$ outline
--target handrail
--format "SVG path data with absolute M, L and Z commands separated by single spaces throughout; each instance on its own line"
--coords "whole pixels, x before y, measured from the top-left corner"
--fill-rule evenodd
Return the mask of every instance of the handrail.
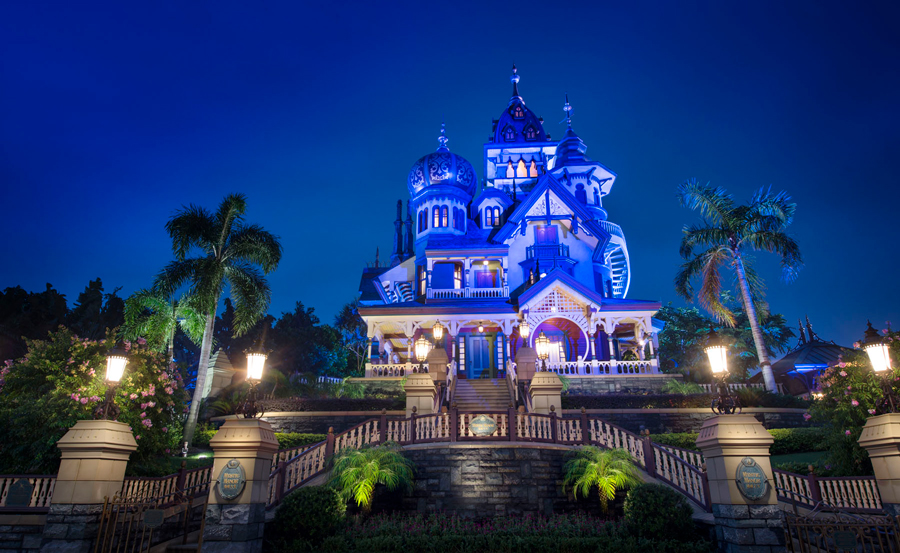
M 54 488 L 56 483 L 57 475 L 0 475 L 0 512 L 12 510 L 26 510 L 30 512 L 39 511 L 45 511 L 49 510 Z M 32 488 L 32 492 L 27 506 L 18 507 L 14 506 L 7 506 L 7 499 L 10 488 L 14 483 L 21 479 L 27 479 Z
M 869 513 L 880 512 L 883 507 L 875 477 L 819 477 L 811 473 L 806 476 L 773 468 L 774 484 L 776 490 L 788 491 L 791 495 L 779 494 L 778 498 L 785 501 L 797 502 L 796 496 L 809 499 L 799 504 L 805 507 L 812 508 L 820 503 L 831 509 L 838 509 L 850 512 Z
M 514 406 L 518 405 L 519 396 L 518 391 L 518 379 L 516 369 L 516 364 L 511 360 L 507 361 L 506 379 L 509 393 L 513 401 Z

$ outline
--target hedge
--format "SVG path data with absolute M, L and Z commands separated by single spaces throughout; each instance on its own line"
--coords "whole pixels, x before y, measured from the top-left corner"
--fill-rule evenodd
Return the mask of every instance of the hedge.
M 770 455 L 780 455 L 818 451 L 823 451 L 827 449 L 826 439 L 827 433 L 825 428 L 793 428 L 791 429 L 771 429 L 767 430 L 775 440 L 770 449 Z M 651 441 L 658 443 L 697 451 L 696 442 L 698 433 L 674 433 L 670 434 L 651 434 Z
M 279 449 L 286 449 L 314 444 L 325 440 L 326 436 L 322 434 L 292 433 L 274 433 L 279 445 Z M 192 445 L 195 447 L 209 447 L 210 441 L 217 431 L 213 429 L 196 430 Z
M 405 398 L 389 398 L 385 399 L 367 398 L 358 399 L 344 398 L 326 398 L 320 399 L 293 397 L 291 398 L 278 398 L 263 400 L 258 402 L 262 410 L 269 412 L 308 412 L 317 411 L 336 412 L 359 411 L 405 410 L 406 406 Z
M 635 409 L 658 408 L 709 408 L 713 400 L 716 396 L 712 394 L 649 394 L 645 395 L 625 394 L 601 394 L 597 395 L 562 395 L 562 409 L 579 409 L 583 407 L 590 409 Z M 760 393 L 747 396 L 751 401 L 745 402 L 744 407 L 799 408 L 807 408 L 809 403 L 804 400 L 783 394 Z

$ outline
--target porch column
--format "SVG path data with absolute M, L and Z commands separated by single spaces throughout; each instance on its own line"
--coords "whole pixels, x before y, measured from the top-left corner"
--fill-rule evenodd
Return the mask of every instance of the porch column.
M 884 511 L 889 515 L 894 516 L 900 515 L 900 413 L 892 413 L 868 418 L 858 441 L 861 447 L 866 449 L 872 462 L 877 485 L 881 498 Z
M 608 337 L 608 341 L 609 357 L 611 362 L 614 367 L 615 365 L 616 357 L 614 345 L 614 337 L 610 334 Z
M 589 333 L 589 339 L 590 359 L 592 362 L 596 360 L 596 349 L 595 345 L 596 339 L 596 333 Z
M 407 341 L 406 371 L 405 371 L 408 376 L 412 372 L 412 365 L 413 339 L 414 335 L 406 335 Z
M 641 328 L 636 324 L 634 326 L 634 336 L 635 342 L 638 347 L 638 360 L 644 360 L 645 357 L 643 344 L 641 343 L 643 339 L 643 332 Z
M 466 298 L 470 297 L 470 289 L 472 288 L 472 284 L 470 279 L 471 269 L 471 258 L 465 258 L 464 260 L 465 296 Z
M 654 333 L 650 333 L 648 343 L 649 341 L 649 351 L 651 358 L 655 356 L 655 348 L 654 343 L 656 339 L 656 334 Z
M 717 539 L 720 553 L 743 553 L 749 551 L 772 552 L 785 550 L 782 512 L 779 508 L 768 449 L 775 440 L 752 414 L 719 416 L 706 420 L 701 427 L 696 444 L 704 455 L 708 487 L 708 502 L 715 518 Z

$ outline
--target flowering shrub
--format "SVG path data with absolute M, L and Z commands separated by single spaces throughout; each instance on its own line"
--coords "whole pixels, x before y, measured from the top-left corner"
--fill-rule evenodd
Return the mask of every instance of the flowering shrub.
M 872 369 L 868 357 L 864 351 L 858 350 L 844 356 L 838 365 L 825 371 L 818 380 L 821 398 L 813 402 L 808 413 L 811 419 L 825 423 L 828 429 L 827 448 L 830 453 L 827 461 L 836 475 L 858 475 L 873 474 L 867 452 L 858 445 L 857 441 L 868 417 L 888 412 L 889 406 L 884 397 L 881 375 L 876 375 Z M 890 345 L 889 349 L 894 367 L 900 366 L 900 334 L 885 328 L 884 333 Z M 887 376 L 895 392 L 900 391 L 900 379 L 896 372 Z
M 0 392 L 0 419 L 6 422 L 0 426 L 0 471 L 55 473 L 58 468 L 59 452 L 55 444 L 77 420 L 93 418 L 94 409 L 105 402 L 106 355 L 112 346 L 111 335 L 105 340 L 83 340 L 66 328 L 62 327 L 44 340 L 27 341 L 28 353 L 22 358 L 4 363 L 3 382 Z M 139 462 L 179 448 L 185 400 L 181 375 L 170 369 L 164 355 L 151 351 L 140 341 L 125 344 L 129 357 L 123 378 L 115 390 L 115 402 L 121 410 L 118 420 L 132 426 L 138 448 L 130 460 Z

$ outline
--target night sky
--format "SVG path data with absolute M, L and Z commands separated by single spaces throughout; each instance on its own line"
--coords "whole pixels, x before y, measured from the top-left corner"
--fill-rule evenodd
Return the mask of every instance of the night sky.
M 51 2 L 6 0 L 0 8 L 0 287 L 19 285 L 40 292 L 48 281 L 68 296 L 70 306 L 90 279 L 101 277 L 107 290 L 122 286 L 121 296 L 147 285 L 173 255 L 163 224 L 182 205 L 192 203 L 214 209 L 227 192 L 249 195 L 249 219 L 280 236 L 286 255 L 270 280 L 276 317 L 301 300 L 329 323 L 340 306 L 355 296 L 364 262 L 389 258 L 396 199 L 407 199 L 406 176 L 415 159 L 435 149 L 441 120 L 446 120 L 450 149 L 471 161 L 483 178 L 482 146 L 510 96 L 509 73 L 513 61 L 519 67 L 521 94 L 554 138 L 561 138 L 565 92 L 574 106 L 573 127 L 589 147 L 587 153 L 619 175 L 604 205 L 628 239 L 633 275 L 629 297 L 682 304 L 673 292 L 681 227 L 698 216 L 676 205 L 675 186 L 690 176 L 725 187 L 743 202 L 763 184 L 790 191 L 799 207 L 792 233 L 801 246 L 806 266 L 793 284 L 780 283 L 777 262 L 765 253 L 758 257 L 772 310 L 786 315 L 792 324 L 808 313 L 819 336 L 848 345 L 861 337 L 868 317 L 881 329 L 887 320 L 900 321 L 896 224 L 900 151 L 900 4 L 893 2 L 539 2 L 256 2 L 251 9 L 244 2 Z

